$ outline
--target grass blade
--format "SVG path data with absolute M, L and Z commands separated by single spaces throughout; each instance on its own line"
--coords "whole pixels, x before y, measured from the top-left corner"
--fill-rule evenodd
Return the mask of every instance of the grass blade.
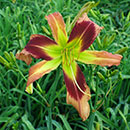
M 98 118 L 102 119 L 102 120 L 111 126 L 115 128 L 118 128 L 118 126 L 117 126 L 109 119 L 108 119 L 98 111 L 95 112 L 95 113 L 97 117 Z
M 62 121 L 66 129 L 67 130 L 72 130 L 72 129 L 69 124 L 69 123 L 63 115 L 59 114 L 58 115 Z

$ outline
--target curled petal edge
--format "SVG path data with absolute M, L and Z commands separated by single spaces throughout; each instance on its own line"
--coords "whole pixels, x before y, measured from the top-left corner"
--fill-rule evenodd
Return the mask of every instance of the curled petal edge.
M 16 54 L 16 58 L 23 61 L 28 65 L 30 65 L 32 61 L 32 57 L 30 53 L 27 51 L 25 50 L 27 49 L 23 49 L 21 52 L 17 52 Z

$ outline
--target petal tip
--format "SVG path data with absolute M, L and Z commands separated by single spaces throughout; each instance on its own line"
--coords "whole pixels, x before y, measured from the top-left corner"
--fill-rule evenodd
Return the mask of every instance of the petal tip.
M 25 91 L 30 94 L 34 93 L 33 92 L 33 84 L 32 83 L 26 87 Z
M 90 114 L 90 107 L 88 102 L 87 101 L 86 107 L 84 111 L 86 111 L 82 114 L 81 112 L 80 116 L 84 122 L 89 116 Z
M 16 59 L 18 59 L 23 61 L 28 65 L 30 65 L 32 61 L 31 55 L 25 50 L 27 49 L 23 49 L 21 52 L 17 52 L 16 55 Z

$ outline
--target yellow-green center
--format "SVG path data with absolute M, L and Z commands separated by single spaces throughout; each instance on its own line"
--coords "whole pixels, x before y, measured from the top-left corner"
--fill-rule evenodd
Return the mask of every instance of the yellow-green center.
M 69 65 L 73 62 L 74 58 L 73 50 L 71 49 L 65 48 L 61 51 L 62 59 L 62 63 L 68 65 Z

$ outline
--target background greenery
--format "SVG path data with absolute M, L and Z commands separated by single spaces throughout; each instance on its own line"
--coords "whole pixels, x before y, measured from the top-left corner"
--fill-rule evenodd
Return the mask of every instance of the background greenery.
M 102 67 L 94 65 L 87 65 L 79 64 L 85 76 L 87 83 L 91 89 L 92 97 L 89 102 L 91 107 L 91 113 L 88 119 L 84 123 L 75 109 L 70 105 L 66 104 L 66 89 L 61 68 L 60 67 L 56 70 L 44 76 L 35 83 L 34 86 L 41 86 L 34 89 L 34 93 L 30 95 L 25 92 L 26 81 L 28 76 L 28 69 L 34 64 L 39 61 L 34 59 L 32 64 L 28 66 L 23 62 L 15 59 L 15 55 L 18 50 L 22 50 L 27 43 L 31 34 L 43 34 L 52 37 L 50 29 L 44 17 L 53 12 L 58 11 L 62 14 L 68 28 L 69 24 L 77 14 L 81 8 L 88 0 L 64 0 L 66 1 L 58 0 L 0 0 L 0 63 L 0 130 L 54 130 L 88 130 L 86 129 L 93 130 L 126 130 L 130 129 L 130 57 L 130 14 L 129 10 L 130 4 L 130 0 L 101 0 L 100 4 L 88 13 L 89 17 L 100 26 L 104 26 L 105 27 L 89 49 L 104 50 L 114 53 L 122 54 L 123 58 L 119 66 L 106 67 Z

